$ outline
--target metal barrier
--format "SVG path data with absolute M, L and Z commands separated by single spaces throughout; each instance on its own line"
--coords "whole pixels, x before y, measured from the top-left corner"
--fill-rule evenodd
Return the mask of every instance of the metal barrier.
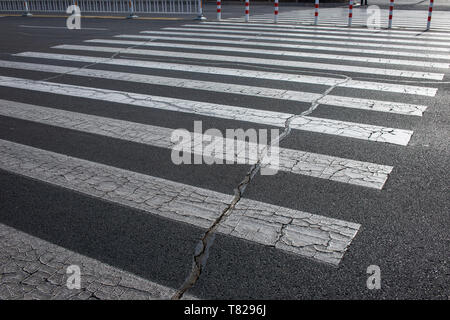
M 74 0 L 0 0 L 0 12 L 42 12 L 65 13 L 68 6 L 75 4 L 79 6 L 82 12 L 95 13 L 130 13 L 130 11 L 136 13 L 156 13 L 179 14 L 191 14 L 199 12 L 199 0 Z

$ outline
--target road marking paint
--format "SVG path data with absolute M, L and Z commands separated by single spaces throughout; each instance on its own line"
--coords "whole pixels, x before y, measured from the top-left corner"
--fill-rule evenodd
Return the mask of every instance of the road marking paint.
M 68 299 L 73 298 L 86 299 L 95 294 L 103 299 L 119 300 L 140 299 L 169 299 L 175 294 L 176 290 L 150 281 L 92 258 L 85 256 L 30 235 L 11 227 L 0 223 L 0 256 L 7 257 L 8 261 L 1 267 L 14 266 L 14 277 L 9 277 L 6 283 L 2 281 L 3 291 L 0 299 L 41 299 L 50 297 L 39 292 L 39 289 L 31 290 L 34 286 L 39 287 L 45 286 L 46 290 L 50 289 L 52 299 Z M 67 268 L 73 264 L 81 267 L 81 290 L 72 290 L 67 288 Z M 26 271 L 31 264 L 36 272 L 37 278 Z M 191 295 L 186 295 L 183 299 L 197 299 Z M 27 278 L 26 284 L 20 280 Z M 26 252 L 26 259 L 24 259 L 24 252 Z M 24 286 L 29 290 L 24 290 Z M 4 293 L 8 292 L 9 296 Z
M 341 51 L 346 53 L 351 52 L 362 54 L 372 54 L 385 55 L 398 56 L 413 57 L 431 59 L 443 59 L 450 60 L 450 55 L 426 53 L 403 51 L 398 51 L 380 50 L 360 48 L 338 47 L 326 46 L 310 45 L 266 42 L 244 40 L 245 42 L 238 40 L 208 39 L 197 38 L 195 33 L 184 32 L 185 36 L 190 36 L 193 38 L 168 36 L 164 36 L 165 33 L 161 32 L 162 36 L 152 36 L 148 37 L 144 36 L 146 39 L 153 40 L 189 41 L 190 42 L 218 43 L 242 45 L 267 47 L 286 48 L 311 50 L 328 51 L 337 52 Z M 140 38 L 143 36 L 137 35 L 115 35 L 116 38 Z M 176 32 L 168 34 L 177 34 Z
M 232 200 L 233 196 L 184 184 L 109 166 L 11 142 L 0 140 L 0 169 L 42 181 L 87 195 L 146 211 L 151 214 L 182 222 L 207 229 L 218 217 Z M 229 216 L 219 227 L 218 232 L 272 247 L 334 265 L 338 265 L 348 247 L 360 228 L 359 224 L 312 214 L 243 198 Z
M 355 27 L 350 29 L 343 27 L 339 27 L 315 26 L 300 24 L 281 24 L 279 28 L 289 28 L 311 30 L 341 30 L 350 33 L 358 33 L 363 35 L 367 35 L 367 31 L 370 31 L 366 27 L 362 28 Z M 426 32 L 426 34 L 419 34 L 418 31 L 402 30 L 387 30 L 382 29 L 378 30 L 371 30 L 372 33 L 383 35 L 399 34 L 404 35 L 408 35 L 416 37 L 423 37 L 436 36 L 436 40 L 438 38 L 450 39 L 450 36 L 447 35 L 441 32 Z M 200 24 L 211 25 L 232 25 L 237 26 L 241 24 L 234 22 L 223 22 L 205 21 Z M 264 26 L 269 28 L 273 28 L 277 29 L 279 25 L 275 25 L 267 23 L 259 23 L 251 22 L 247 25 L 254 26 Z M 298 20 L 297 18 L 294 19 Z
M 168 63 L 156 61 L 149 61 L 126 59 L 113 59 L 97 57 L 74 55 L 47 53 L 35 52 L 24 52 L 15 55 L 21 57 L 59 60 L 79 62 L 94 63 L 135 67 L 186 72 L 233 76 L 254 79 L 261 79 L 292 82 L 299 83 L 307 83 L 319 85 L 351 88 L 365 90 L 371 90 L 407 94 L 427 96 L 435 96 L 438 88 L 397 84 L 382 82 L 350 80 L 342 84 L 342 79 L 327 77 L 321 77 L 278 72 L 258 71 L 243 69 L 236 69 L 210 66 L 212 67 L 205 66 L 174 63 Z
M 402 30 L 401 28 L 407 28 L 412 30 L 423 31 L 425 27 L 423 24 L 411 22 L 415 20 L 422 20 L 427 19 L 423 16 L 416 16 L 416 18 L 410 16 L 406 17 L 401 17 L 397 16 L 395 20 L 395 28 Z M 280 21 L 281 23 L 311 26 L 313 23 L 313 19 L 311 15 L 305 15 L 300 13 L 296 16 L 292 16 L 282 15 Z M 321 25 L 336 26 L 344 26 L 349 24 L 345 21 L 341 15 L 331 15 L 328 11 L 321 20 Z M 364 12 L 360 12 L 354 19 L 359 28 L 365 28 L 367 21 L 367 16 Z M 450 25 L 447 18 L 441 18 L 433 27 L 434 30 L 441 29 L 447 30 L 450 29 Z M 272 23 L 271 19 L 266 14 L 252 17 L 252 22 Z M 227 21 L 240 23 L 244 22 L 242 18 L 229 18 L 221 21 Z M 380 23 L 383 25 L 388 25 L 387 12 L 382 16 Z
M 436 40 L 450 40 L 450 37 L 446 36 L 435 36 L 426 34 L 422 34 L 425 36 L 420 37 L 415 34 L 405 34 L 400 32 L 394 33 L 382 32 L 366 30 L 364 33 L 357 30 L 352 30 L 341 28 L 337 28 L 334 30 L 324 30 L 317 28 L 305 28 L 301 26 L 278 25 L 274 26 L 257 24 L 252 23 L 241 27 L 231 23 L 217 23 L 213 24 L 207 22 L 202 24 L 188 24 L 182 25 L 186 27 L 219 28 L 228 29 L 261 30 L 270 32 L 275 30 L 277 31 L 301 33 L 313 33 L 318 35 L 323 34 L 336 34 L 346 36 L 356 35 L 378 39 L 384 39 L 401 38 L 427 40 L 429 39 Z
M 189 113 L 199 115 L 257 123 L 284 128 L 286 122 L 293 114 L 256 109 L 178 99 L 105 89 L 93 88 L 57 83 L 0 76 L 0 86 L 63 95 L 113 102 L 169 111 Z M 413 133 L 412 131 L 385 127 L 306 116 L 294 118 L 291 122 L 291 128 L 318 133 L 328 134 L 371 141 L 383 142 L 401 145 L 407 145 Z
M 186 44 L 162 42 L 127 41 L 123 40 L 97 39 L 93 39 L 84 41 L 90 43 L 100 43 L 126 45 L 137 45 L 143 47 L 152 47 L 175 48 L 202 50 L 231 52 L 250 53 L 269 55 L 276 55 L 294 57 L 316 59 L 324 59 L 344 61 L 356 61 L 360 62 L 393 65 L 404 65 L 420 67 L 439 68 L 450 68 L 450 63 L 433 62 L 416 60 L 392 59 L 343 55 L 304 52 L 261 49 L 248 48 L 248 42 L 240 42 L 240 47 L 233 47 L 209 45 Z M 214 40 L 211 40 L 210 43 L 218 43 Z M 239 44 L 239 40 L 235 42 Z M 180 41 L 187 41 L 185 39 Z
M 281 37 L 273 37 L 269 35 L 261 33 L 260 34 L 250 35 L 246 34 L 242 35 L 236 33 L 234 34 L 220 34 L 203 30 L 205 33 L 196 32 L 196 29 L 192 30 L 183 29 L 183 31 L 142 31 L 143 34 L 155 34 L 159 35 L 163 34 L 184 35 L 191 35 L 194 33 L 196 37 L 223 38 L 227 38 L 251 40 L 268 40 L 280 42 L 290 42 L 304 44 L 307 42 L 313 44 L 327 44 L 358 47 L 370 47 L 381 48 L 389 50 L 397 49 L 401 49 L 430 52 L 432 53 L 441 52 L 448 54 L 449 50 L 448 48 L 433 47 L 432 49 L 427 47 L 420 47 L 407 45 L 376 43 L 362 43 L 359 41 L 351 41 L 340 39 L 329 40 L 302 38 L 299 35 L 297 38 Z
M 105 136 L 167 149 L 172 149 L 174 145 L 170 138 L 174 129 L 137 123 L 56 109 L 4 100 L 0 100 L 0 115 L 83 132 Z M 298 174 L 371 188 L 382 189 L 393 167 L 348 159 L 284 148 L 279 148 L 279 166 L 272 165 L 273 169 Z M 222 161 L 227 159 L 224 145 L 234 145 L 234 140 L 225 138 L 203 135 L 203 139 L 199 140 L 204 142 L 203 150 L 212 142 L 223 146 L 224 154 L 215 154 L 214 158 Z M 257 160 L 251 155 L 245 154 L 236 158 L 238 164 L 254 164 Z M 245 150 L 259 150 L 263 147 L 253 143 L 245 142 Z M 194 142 L 192 144 L 192 153 L 195 154 Z M 195 133 L 191 133 L 192 138 Z
M 330 95 L 321 98 L 322 94 L 316 93 L 253 86 L 232 84 L 166 77 L 148 75 L 92 69 L 82 69 L 73 67 L 57 66 L 44 64 L 26 63 L 0 60 L 0 67 L 35 71 L 56 73 L 99 78 L 150 84 L 209 91 L 261 97 L 310 103 L 315 102 L 326 105 L 382 112 L 387 112 L 408 115 L 422 116 L 427 107 L 422 105 L 410 104 L 386 101 Z
M 307 69 L 341 71 L 355 73 L 374 74 L 386 76 L 390 76 L 425 79 L 442 80 L 444 76 L 444 73 L 439 73 L 412 71 L 380 68 L 364 67 L 345 65 L 318 63 L 313 63 L 301 61 L 281 60 L 225 55 L 191 53 L 183 52 L 181 58 L 214 61 L 224 61 L 228 62 L 265 65 L 276 66 L 293 67 Z M 173 57 L 180 58 L 180 52 L 157 50 L 110 47 L 75 45 L 59 45 L 51 47 L 55 49 L 116 53 L 154 56 Z
M 66 29 L 67 31 L 67 27 L 51 26 L 45 26 L 27 25 L 19 25 L 19 27 L 27 28 L 40 29 Z M 82 30 L 94 30 L 103 31 L 108 30 L 110 29 L 102 28 L 91 28 L 83 27 Z
M 251 35 L 255 34 L 259 35 L 263 31 L 270 35 L 279 36 L 299 37 L 308 38 L 319 38 L 338 39 L 357 40 L 361 42 L 375 42 L 396 43 L 413 44 L 419 47 L 416 49 L 422 48 L 422 46 L 428 50 L 433 50 L 430 46 L 445 47 L 450 46 L 450 44 L 442 41 L 411 40 L 395 39 L 388 38 L 383 40 L 379 39 L 374 39 L 366 37 L 349 36 L 341 35 L 337 36 L 324 34 L 308 34 L 290 33 L 284 29 L 283 32 L 267 32 L 267 30 L 255 31 L 261 28 L 255 28 L 249 27 L 245 28 L 239 27 L 227 28 L 225 25 L 221 28 L 213 28 L 208 26 L 196 25 L 196 27 L 166 27 L 162 30 L 179 31 L 213 32 L 216 33 L 242 33 Z M 208 30 L 204 27 L 209 27 Z M 233 30 L 236 28 L 240 30 Z

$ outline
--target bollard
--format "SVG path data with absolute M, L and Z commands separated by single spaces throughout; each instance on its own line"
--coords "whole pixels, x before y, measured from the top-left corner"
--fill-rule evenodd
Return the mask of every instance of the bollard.
M 430 0 L 428 16 L 427 22 L 427 26 L 426 30 L 429 30 L 431 26 L 431 21 L 433 5 L 434 0 Z
M 352 22 L 353 6 L 353 0 L 349 0 L 349 8 L 348 23 L 348 27 L 351 27 Z
M 278 14 L 279 4 L 279 0 L 274 0 L 274 23 L 277 23 L 278 21 Z
M 245 22 L 249 22 L 249 0 L 245 0 Z
M 217 20 L 221 20 L 221 0 L 217 0 Z
M 388 27 L 389 29 L 392 28 L 392 24 L 393 12 L 394 4 L 394 0 L 390 0 L 389 12 L 389 16 Z
M 24 0 L 24 3 L 25 11 L 22 15 L 22 16 L 27 17 L 32 16 L 32 15 L 29 11 L 28 1 L 26 0 Z
M 319 6 L 319 0 L 315 0 L 315 6 L 314 21 L 314 25 L 317 25 L 318 23 Z

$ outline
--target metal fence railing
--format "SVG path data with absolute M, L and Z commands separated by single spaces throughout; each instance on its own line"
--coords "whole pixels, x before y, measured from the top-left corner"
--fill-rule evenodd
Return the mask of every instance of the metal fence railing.
M 200 9 L 200 4 L 199 0 L 74 0 L 0 0 L 0 12 L 22 12 L 39 13 L 43 12 L 60 13 L 66 13 L 67 8 L 71 5 L 75 4 L 80 7 L 81 12 L 94 13 L 129 13 L 130 11 L 136 13 L 155 13 L 178 14 L 188 14 L 199 13 Z

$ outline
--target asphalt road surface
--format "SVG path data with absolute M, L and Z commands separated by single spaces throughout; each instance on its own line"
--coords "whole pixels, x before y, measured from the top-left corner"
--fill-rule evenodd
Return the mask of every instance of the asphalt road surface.
M 365 9 L 356 9 L 353 29 L 348 29 L 343 7 L 328 8 L 319 28 L 312 27 L 312 10 L 293 6 L 285 7 L 275 27 L 269 8 L 255 9 L 251 24 L 242 24 L 243 14 L 224 14 L 222 22 L 215 21 L 214 6 L 207 6 L 207 22 L 193 21 L 191 16 L 177 19 L 115 19 L 83 18 L 81 30 L 67 30 L 65 18 L 3 16 L 0 20 L 0 299 L 137 299 L 178 297 L 204 299 L 449 299 L 450 71 L 450 12 L 437 12 L 432 31 L 424 32 L 423 12 L 398 11 L 396 28 L 391 31 L 357 28 L 364 20 Z M 217 153 L 213 164 L 175 164 L 173 160 L 173 130 L 186 129 L 192 133 L 201 121 L 203 139 L 215 128 L 224 136 L 227 129 L 255 130 L 259 134 L 270 128 L 281 134 L 278 173 L 264 176 L 242 156 L 234 164 L 219 164 L 224 155 Z M 370 289 L 367 285 L 369 266 L 379 266 L 381 289 Z M 196 267 L 201 268 L 200 277 L 189 277 Z M 79 270 L 80 286 L 73 280 Z

